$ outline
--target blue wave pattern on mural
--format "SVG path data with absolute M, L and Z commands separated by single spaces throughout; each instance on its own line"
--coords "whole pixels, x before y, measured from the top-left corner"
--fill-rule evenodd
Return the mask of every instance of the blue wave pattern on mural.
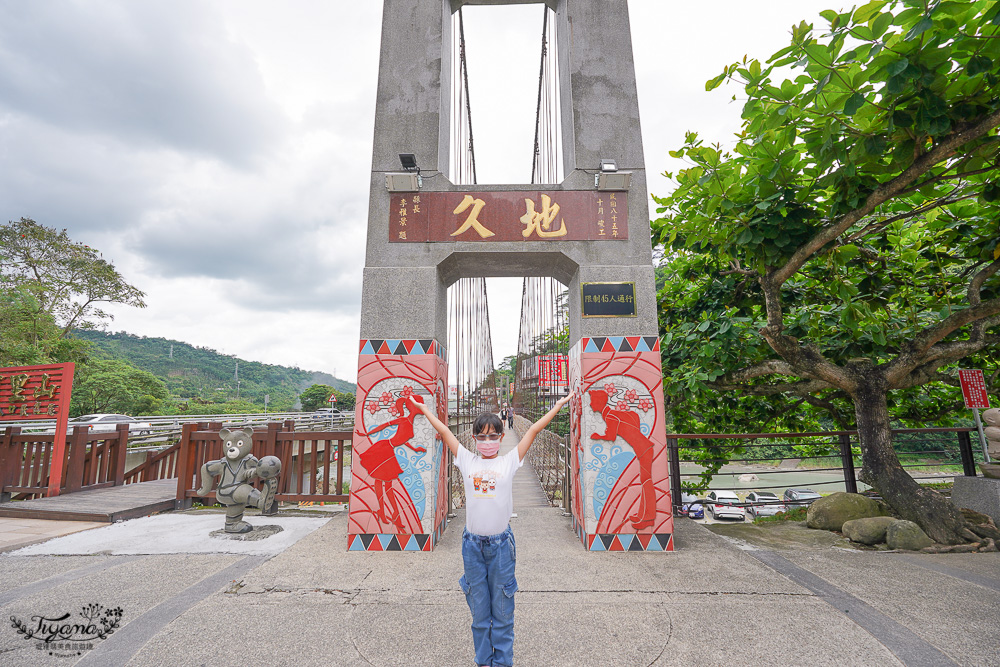
M 404 456 L 397 456 L 403 470 L 399 478 L 410 496 L 419 517 L 423 519 L 425 508 L 426 493 L 422 478 L 418 469 L 405 454 Z M 424 460 L 424 455 L 420 454 L 418 460 L 418 465 L 425 464 Z
M 630 450 L 625 451 L 622 447 L 615 445 L 611 450 L 607 463 L 601 467 L 595 480 L 593 495 L 594 513 L 596 517 L 600 518 L 605 504 L 612 489 L 620 476 L 629 463 L 635 458 L 635 454 Z

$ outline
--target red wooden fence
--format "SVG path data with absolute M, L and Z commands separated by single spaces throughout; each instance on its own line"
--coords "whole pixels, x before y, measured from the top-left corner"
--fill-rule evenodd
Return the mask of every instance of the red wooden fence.
M 67 438 L 66 455 L 61 463 L 60 493 L 108 487 L 123 484 L 125 462 L 128 440 L 128 424 L 121 424 L 114 433 L 91 433 L 88 427 L 77 426 Z M 0 436 L 0 499 L 42 497 L 49 491 L 55 434 L 24 434 L 19 427 L 7 427 Z

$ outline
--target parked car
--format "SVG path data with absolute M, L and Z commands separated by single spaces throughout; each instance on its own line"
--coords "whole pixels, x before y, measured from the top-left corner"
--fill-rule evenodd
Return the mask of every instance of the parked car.
M 690 518 L 704 518 L 704 509 L 701 500 L 693 494 L 681 493 L 681 514 Z
M 807 507 L 822 496 L 820 494 L 810 489 L 802 488 L 790 488 L 785 490 L 783 497 L 784 503 L 789 509 L 797 507 Z
M 763 516 L 772 516 L 780 512 L 785 511 L 785 506 L 775 493 L 767 491 L 753 491 L 745 497 L 748 504 L 746 510 L 748 514 L 755 518 Z
M 136 432 L 141 435 L 150 434 L 152 425 L 148 422 L 142 422 L 130 416 L 119 414 L 106 414 L 102 413 L 85 415 L 73 419 L 68 422 L 70 429 L 75 426 L 84 425 L 89 427 L 92 432 L 112 432 L 116 430 L 118 425 L 124 423 L 129 424 L 129 433 Z
M 745 521 L 745 511 L 743 507 L 737 505 L 741 502 L 735 492 L 722 490 L 724 491 L 710 491 L 705 500 L 705 506 L 714 519 L 724 518 L 731 518 Z

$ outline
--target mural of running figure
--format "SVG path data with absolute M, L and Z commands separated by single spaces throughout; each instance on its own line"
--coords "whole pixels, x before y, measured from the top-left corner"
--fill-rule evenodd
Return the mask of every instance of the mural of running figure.
M 639 415 L 630 410 L 614 410 L 608 404 L 608 393 L 602 389 L 589 391 L 591 409 L 600 413 L 606 425 L 605 434 L 592 433 L 591 438 L 595 440 L 615 441 L 619 436 L 632 448 L 639 462 L 639 477 L 641 489 L 639 511 L 628 518 L 635 530 L 651 527 L 656 515 L 656 504 L 654 486 L 652 476 L 652 464 L 654 456 L 654 444 L 641 432 Z
M 396 400 L 393 411 L 401 416 L 378 426 L 367 432 L 357 431 L 358 435 L 370 438 L 374 434 L 393 426 L 397 427 L 395 432 L 388 438 L 376 441 L 368 448 L 359 454 L 360 463 L 375 481 L 375 490 L 380 502 L 379 506 L 375 511 L 375 515 L 382 524 L 392 523 L 402 532 L 404 528 L 392 485 L 403 471 L 396 456 L 395 447 L 405 446 L 415 452 L 421 453 L 426 452 L 426 448 L 413 446 L 410 442 L 414 435 L 413 423 L 419 413 L 406 401 L 406 397 L 402 396 Z M 413 396 L 414 400 L 420 403 L 424 402 L 421 396 Z M 392 514 L 386 515 L 385 508 L 389 508 Z M 404 407 L 409 413 L 403 416 Z M 412 504 L 407 496 L 406 500 Z

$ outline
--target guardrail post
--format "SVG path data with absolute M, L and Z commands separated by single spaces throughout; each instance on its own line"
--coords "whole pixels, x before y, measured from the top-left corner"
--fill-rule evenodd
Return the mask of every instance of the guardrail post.
M 970 433 L 966 432 L 958 432 L 959 448 L 964 472 L 964 476 L 974 477 L 977 476 L 977 472 L 971 440 Z
M 195 453 L 191 438 L 192 433 L 197 429 L 198 425 L 194 423 L 185 423 L 182 427 L 180 445 L 177 457 L 177 488 L 175 500 L 175 510 L 188 509 L 193 506 L 193 499 L 187 498 L 186 492 L 191 480 L 195 463 L 194 458 Z
M 276 422 L 271 422 L 266 424 L 266 430 L 262 452 L 262 456 L 273 456 L 277 455 L 277 434 L 282 425 Z
M 114 467 L 114 486 L 120 486 L 124 485 L 124 481 L 128 443 L 129 433 L 129 424 L 120 424 L 117 426 L 118 438 L 116 445 L 115 455 L 112 459 Z
M 674 515 L 679 517 L 682 504 L 682 497 L 678 439 L 676 438 L 668 438 L 667 443 L 670 469 L 669 471 L 672 502 Z
M 571 512 L 570 492 L 572 485 L 570 480 L 571 474 L 570 453 L 571 455 L 571 435 L 567 434 L 563 440 L 562 475 L 563 480 L 562 487 L 562 492 L 563 508 L 564 512 Z
M 845 488 L 848 493 L 858 493 L 856 475 L 853 460 L 853 456 L 850 436 L 846 434 L 839 435 L 840 454 L 841 458 L 845 484 Z
M 6 427 L 0 439 L 0 503 L 11 501 L 12 493 L 2 491 L 7 486 L 13 486 L 16 476 L 21 470 L 21 457 L 15 455 L 13 439 L 20 431 L 20 427 Z
M 66 492 L 77 491 L 82 487 L 89 432 L 89 426 L 74 426 L 70 441 L 68 462 L 66 476 L 64 480 L 64 488 Z M 51 461 L 50 465 L 60 465 L 62 462 Z

